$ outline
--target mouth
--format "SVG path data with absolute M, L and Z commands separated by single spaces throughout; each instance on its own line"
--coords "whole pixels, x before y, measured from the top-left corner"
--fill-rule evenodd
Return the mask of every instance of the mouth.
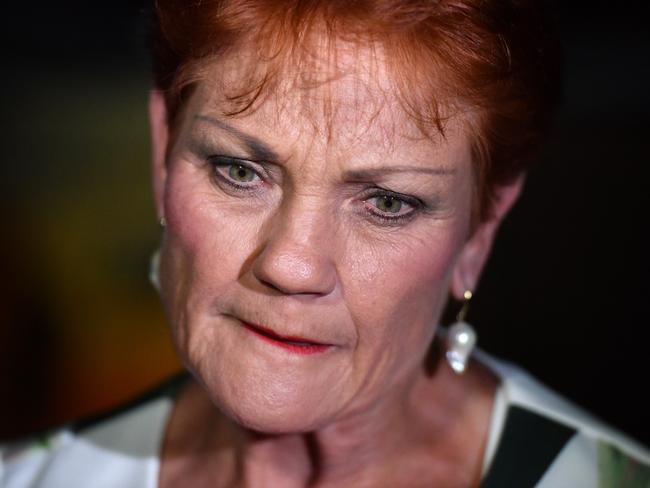
M 305 338 L 292 336 L 286 336 L 280 335 L 269 329 L 258 325 L 241 321 L 244 328 L 257 337 L 266 342 L 298 354 L 308 355 L 320 353 L 324 352 L 331 348 L 331 344 L 320 343 Z

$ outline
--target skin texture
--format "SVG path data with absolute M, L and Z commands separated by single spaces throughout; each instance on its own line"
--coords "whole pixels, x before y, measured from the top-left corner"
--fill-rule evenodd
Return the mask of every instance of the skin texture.
M 444 137 L 426 138 L 416 129 L 392 94 L 390 77 L 374 53 L 341 47 L 335 69 L 327 62 L 311 67 L 310 76 L 328 81 L 307 89 L 299 86 L 299 77 L 288 72 L 276 91 L 253 110 L 227 118 L 229 90 L 244 82 L 243 53 L 213 65 L 189 101 L 174 139 L 170 142 L 161 95 L 153 93 L 151 104 L 156 211 L 167 220 L 161 252 L 161 293 L 179 355 L 196 378 L 178 402 L 166 437 L 160 485 L 192 481 L 192 487 L 219 482 L 224 486 L 426 486 L 473 486 L 479 475 L 495 380 L 478 366 L 461 380 L 442 365 L 432 377 L 424 366 L 438 319 L 450 293 L 458 298 L 475 287 L 500 220 L 517 197 L 521 181 L 503 189 L 493 219 L 470 232 L 472 181 L 469 136 L 461 116 L 450 116 Z M 297 336 L 330 346 L 317 354 L 297 354 L 263 340 L 245 328 L 242 322 L 257 324 L 285 336 Z

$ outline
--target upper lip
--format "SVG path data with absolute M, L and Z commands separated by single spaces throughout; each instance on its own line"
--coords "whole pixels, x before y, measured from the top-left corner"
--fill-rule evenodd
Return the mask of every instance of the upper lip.
M 254 329 L 259 332 L 272 338 L 280 341 L 299 342 L 320 345 L 331 345 L 331 344 L 304 337 L 293 335 L 289 335 L 281 334 L 270 328 L 257 324 L 256 324 L 240 319 L 244 325 Z

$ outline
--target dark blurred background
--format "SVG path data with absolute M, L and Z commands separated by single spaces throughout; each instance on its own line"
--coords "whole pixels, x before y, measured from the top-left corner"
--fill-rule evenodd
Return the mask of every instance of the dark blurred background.
M 149 85 L 144 1 L 22 3 L 3 8 L 1 102 L 0 229 L 0 438 L 14 437 L 114 406 L 178 370 L 156 296 L 146 280 L 149 255 L 159 239 L 150 190 L 146 98 Z M 650 444 L 650 399 L 647 394 L 650 369 L 648 300 L 650 269 L 648 226 L 650 142 L 650 34 L 648 5 L 594 1 L 556 2 L 555 14 L 566 52 L 565 101 L 539 166 L 530 174 L 524 196 L 504 225 L 469 314 L 484 350 L 519 363 L 550 386 L 646 444 Z

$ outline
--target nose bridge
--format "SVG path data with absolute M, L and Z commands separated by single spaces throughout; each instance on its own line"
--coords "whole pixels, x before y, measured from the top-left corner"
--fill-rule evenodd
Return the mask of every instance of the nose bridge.
M 334 232 L 334 218 L 323 198 L 316 195 L 295 195 L 283 203 L 268 223 L 260 252 L 257 257 L 253 267 L 254 272 L 258 280 L 287 294 L 311 294 L 320 295 L 329 294 L 336 287 L 336 276 L 331 239 Z
M 327 204 L 325 196 L 314 192 L 310 194 L 299 194 L 295 193 L 290 198 L 285 200 L 280 210 L 276 216 L 276 221 L 272 224 L 278 238 L 283 238 L 300 245 L 311 246 L 317 245 L 321 235 L 330 232 L 331 218 L 330 219 L 331 207 Z

